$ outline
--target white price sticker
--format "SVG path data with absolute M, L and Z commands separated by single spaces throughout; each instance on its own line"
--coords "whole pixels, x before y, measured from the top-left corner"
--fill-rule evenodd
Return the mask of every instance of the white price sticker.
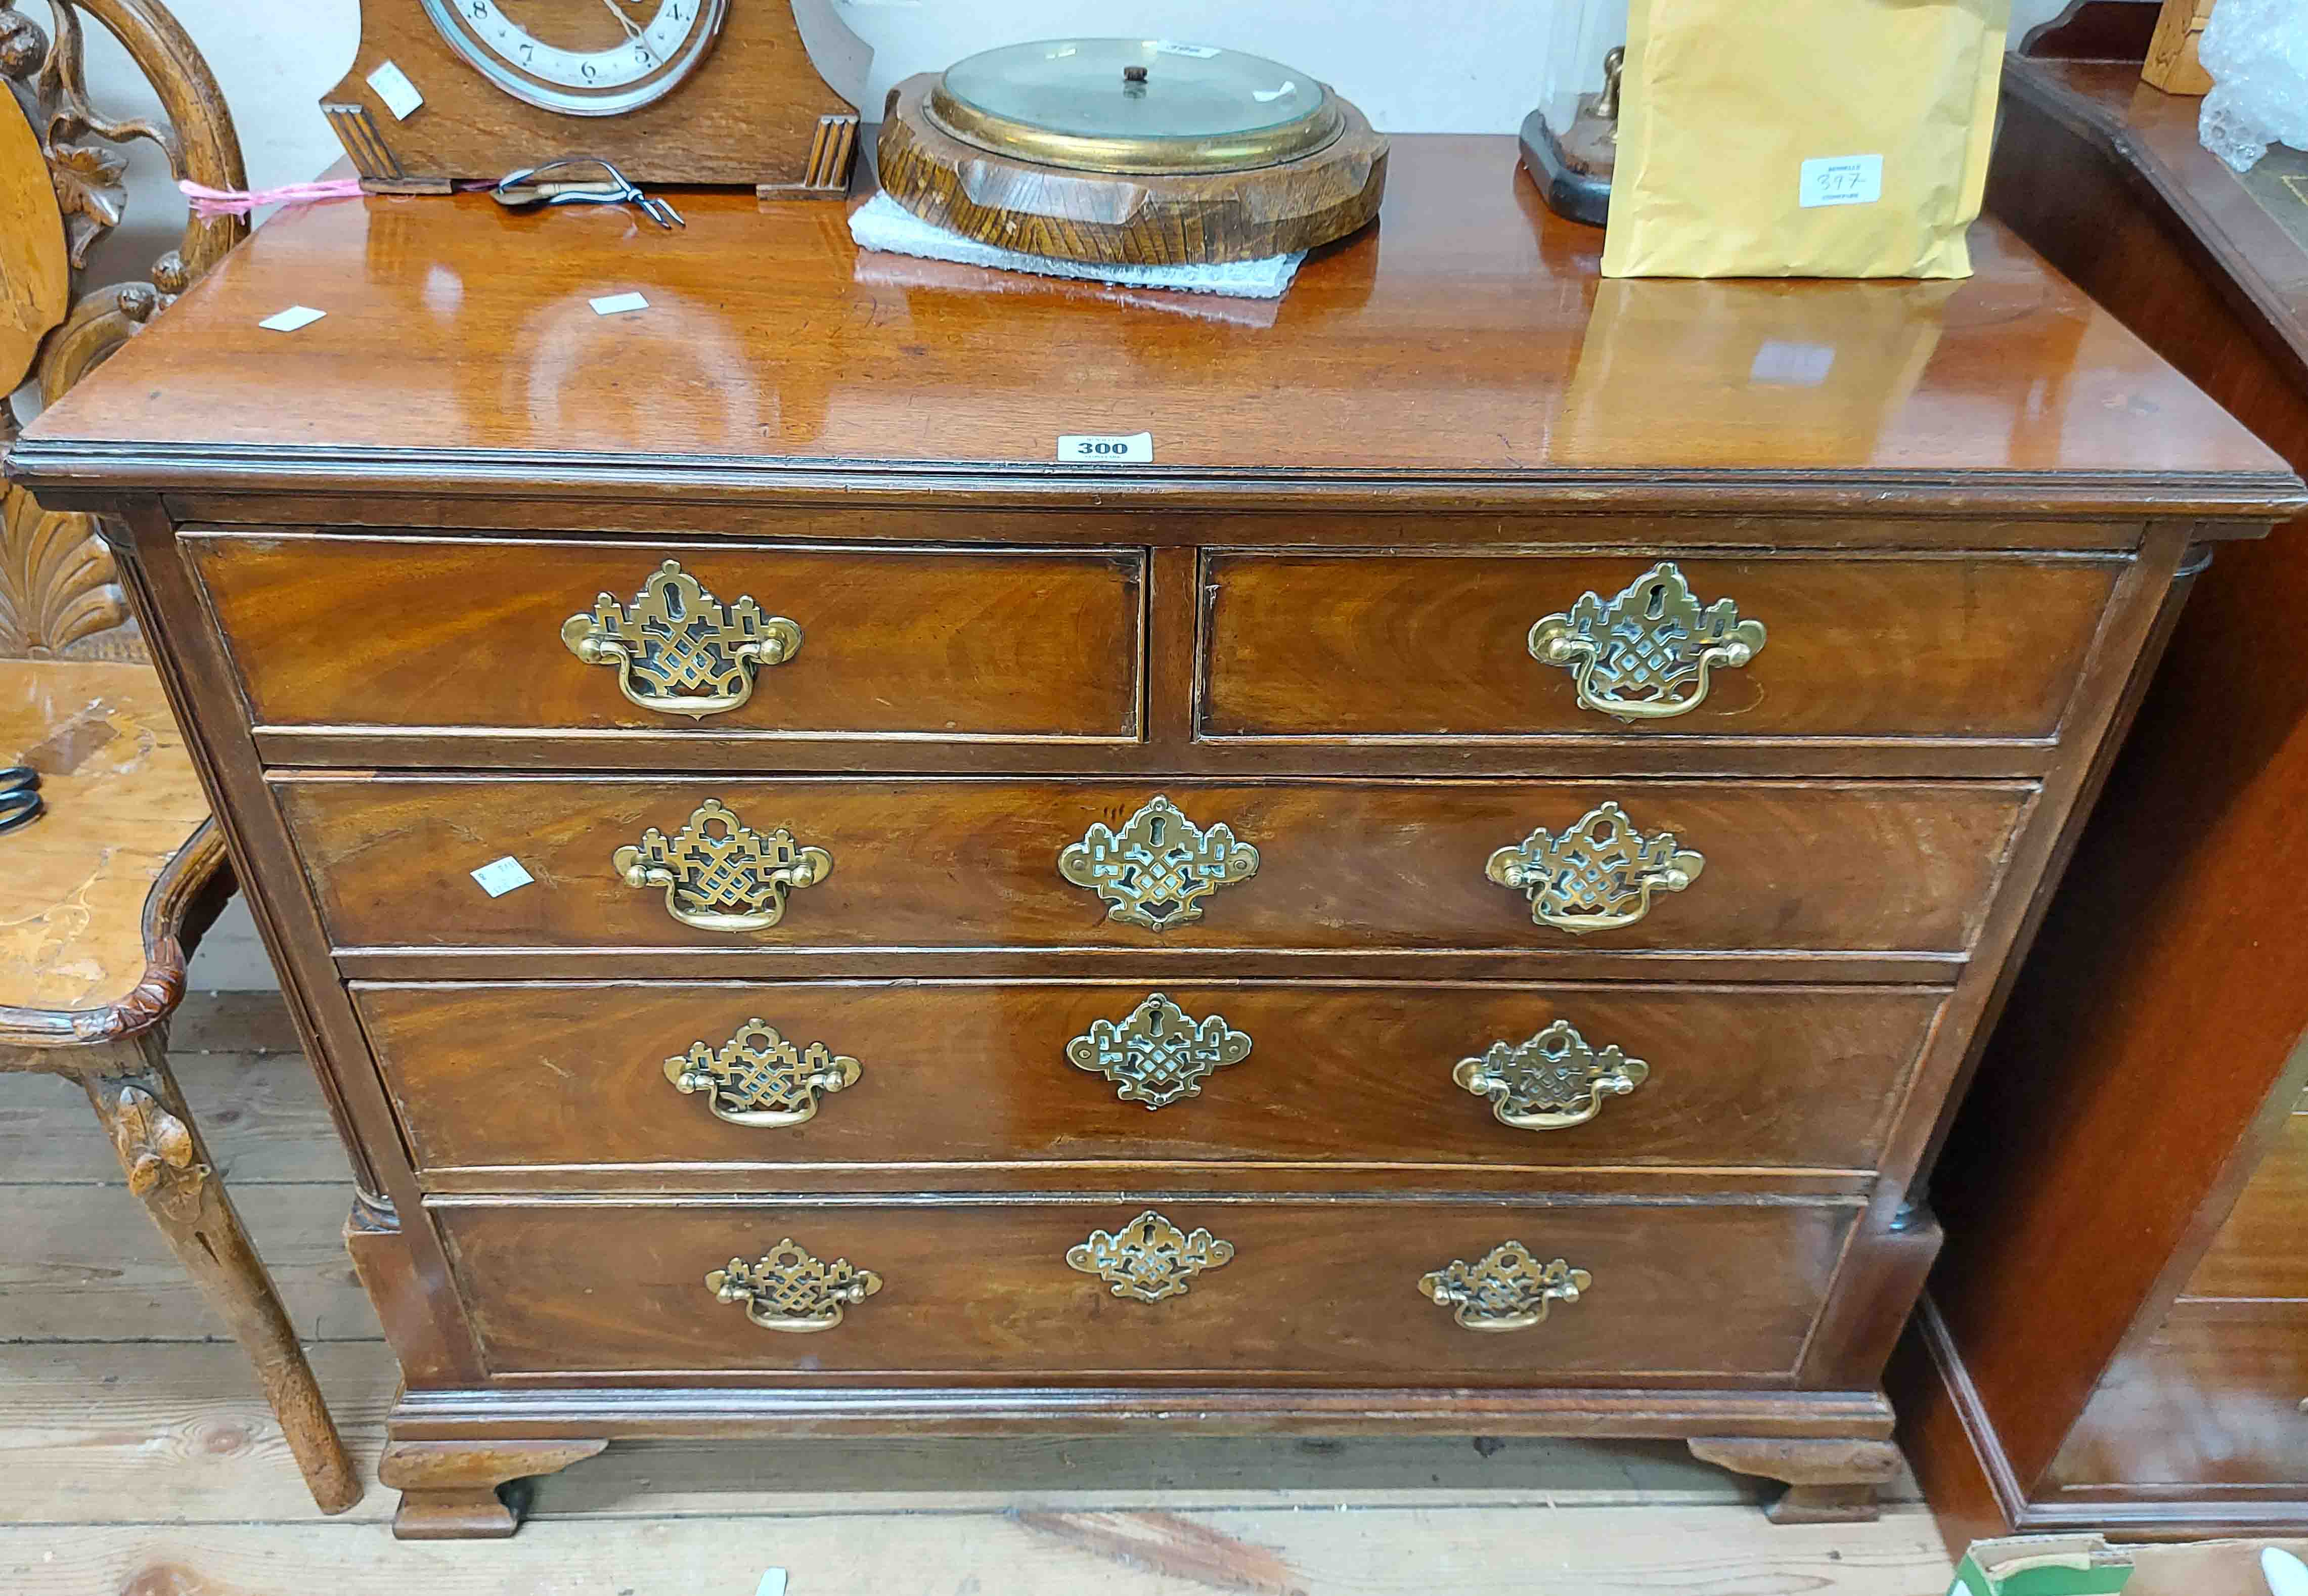
M 493 900 L 532 882 L 533 878 L 517 858 L 507 855 L 471 871 L 470 876 Z
M 295 332 L 323 318 L 326 313 L 318 309 L 298 305 L 293 306 L 261 321 L 258 324 L 262 329 L 282 332 Z
M 1882 197 L 1883 156 L 1876 154 L 1807 160 L 1802 163 L 1799 187 L 1799 204 L 1802 208 L 1874 203 Z
M 1153 48 L 1158 53 L 1199 59 L 1213 58 L 1222 52 L 1217 47 L 1164 40 L 1154 41 Z
M 622 294 L 595 298 L 590 300 L 590 306 L 597 315 L 605 316 L 648 308 L 648 301 L 641 292 L 629 292 Z
M 1132 435 L 1062 435 L 1057 441 L 1057 459 L 1061 462 L 1089 463 L 1152 463 L 1154 455 L 1150 431 Z
M 423 98 L 405 72 L 389 59 L 367 74 L 366 81 L 396 120 L 404 120 L 425 103 Z

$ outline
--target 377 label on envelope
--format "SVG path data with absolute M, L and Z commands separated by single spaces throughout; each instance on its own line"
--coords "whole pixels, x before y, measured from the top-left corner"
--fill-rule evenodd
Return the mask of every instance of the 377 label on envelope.
M 1803 208 L 1875 203 L 1882 197 L 1883 156 L 1875 154 L 1806 160 L 1802 163 L 1799 187 L 1799 205 Z

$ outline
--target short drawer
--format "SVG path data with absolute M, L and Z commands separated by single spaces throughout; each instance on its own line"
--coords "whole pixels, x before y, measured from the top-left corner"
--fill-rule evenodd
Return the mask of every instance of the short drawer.
M 433 1205 L 492 1373 L 738 1372 L 814 1384 L 852 1375 L 896 1383 L 954 1376 L 1090 1382 L 1125 1376 L 1368 1381 L 1408 1386 L 1787 1378 L 1796 1366 L 1855 1209 L 1838 1205 L 1492 1203 L 1383 1201 L 1279 1202 L 1163 1197 L 1026 1202 L 613 1203 L 592 1200 Z M 1468 1308 L 1472 1320 L 1546 1316 L 1515 1329 L 1469 1329 L 1421 1282 L 1458 1266 L 1440 1286 L 1494 1301 Z M 1587 1278 L 1577 1300 L 1545 1299 L 1536 1274 L 1558 1259 Z M 817 1329 L 777 1329 L 753 1321 L 826 1320 L 838 1306 L 840 1320 Z M 740 1264 L 728 1301 L 707 1281 Z M 874 1276 L 873 1291 L 837 1265 Z
M 868 951 L 1010 948 L 1517 951 L 1552 948 L 1939 952 L 1968 949 L 2033 788 L 2017 783 L 1283 781 L 1251 785 L 831 778 L 746 781 L 276 777 L 273 781 L 336 945 L 400 948 L 771 947 Z M 469 873 L 504 855 L 516 858 L 534 882 L 491 898 Z
M 1351 1167 L 1444 1166 L 1475 1184 L 1525 1178 L 1529 1169 L 1592 1164 L 1872 1170 L 1891 1106 L 1944 999 L 1944 989 L 1292 983 L 1173 984 L 917 982 L 355 985 L 354 996 L 421 1170 L 512 1172 L 542 1167 L 742 1166 L 762 1190 L 842 1178 L 871 1187 L 877 1169 L 913 1186 L 976 1172 L 978 1184 L 1060 1180 L 1105 1161 Z
M 182 535 L 260 729 L 330 728 L 754 736 L 1128 740 L 1137 735 L 1143 582 L 1140 552 L 771 547 L 706 540 L 658 543 L 194 531 Z
M 1506 739 L 1578 735 L 2043 739 L 2055 736 L 2125 559 L 2096 556 L 1646 557 L 1641 556 L 1242 553 L 1206 556 L 1201 731 L 1220 738 Z

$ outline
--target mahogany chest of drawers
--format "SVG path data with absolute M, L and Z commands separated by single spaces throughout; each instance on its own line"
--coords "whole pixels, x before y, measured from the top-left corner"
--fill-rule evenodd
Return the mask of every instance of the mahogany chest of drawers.
M 1960 285 L 1598 283 L 1598 234 L 1547 218 L 1503 139 L 1401 139 L 1379 229 L 1313 258 L 1279 306 L 1192 300 L 856 254 L 836 210 L 701 197 L 673 236 L 604 211 L 509 218 L 483 200 L 369 200 L 280 218 L 30 431 L 11 467 L 51 502 L 105 508 L 363 1185 L 348 1238 L 407 1375 L 383 1465 L 407 1535 L 510 1533 L 503 1482 L 569 1465 L 621 1436 L 1198 1428 L 1676 1436 L 1727 1466 L 1788 1481 L 1782 1517 L 1860 1516 L 1897 1462 L 1878 1376 L 1938 1244 L 1920 1181 L 1948 1099 L 2203 542 L 2256 532 L 2301 502 L 2300 482 L 2185 382 L 1993 226 Z M 1060 434 L 1145 432 L 1153 466 L 1049 464 Z M 285 337 L 254 323 L 299 298 L 329 315 Z M 600 318 L 588 298 L 633 289 L 647 311 Z

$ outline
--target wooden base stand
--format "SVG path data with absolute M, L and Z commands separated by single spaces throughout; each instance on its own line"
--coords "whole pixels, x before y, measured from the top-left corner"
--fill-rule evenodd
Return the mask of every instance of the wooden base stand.
M 379 1462 L 379 1480 L 403 1492 L 393 1523 L 393 1536 L 402 1540 L 502 1539 L 514 1535 L 527 1512 L 526 1491 L 510 1488 L 532 1477 L 552 1473 L 599 1454 L 607 1444 L 603 1440 L 522 1442 L 397 1441 L 388 1445 Z
M 1772 1523 L 1785 1524 L 1874 1521 L 1880 1514 L 1876 1491 L 1896 1475 L 1901 1463 L 1899 1448 L 1885 1440 L 1694 1437 L 1687 1445 L 1696 1458 L 1738 1472 L 1786 1481 L 1790 1488 L 1767 1510 Z

